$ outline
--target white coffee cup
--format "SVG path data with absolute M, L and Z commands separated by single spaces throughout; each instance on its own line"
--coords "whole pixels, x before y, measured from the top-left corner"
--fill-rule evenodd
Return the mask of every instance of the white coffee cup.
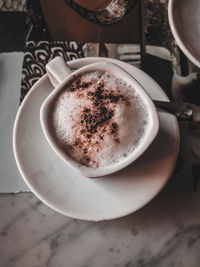
M 49 143 L 52 148 L 62 160 L 80 174 L 86 177 L 101 177 L 113 173 L 122 169 L 134 162 L 149 146 L 155 138 L 158 132 L 159 128 L 159 123 L 158 114 L 154 104 L 142 86 L 128 73 L 120 67 L 112 63 L 107 62 L 103 62 L 90 64 L 72 72 L 65 62 L 62 57 L 56 57 L 46 65 L 46 69 L 50 80 L 55 88 L 52 92 L 46 99 L 43 103 L 40 110 L 40 119 L 42 128 L 45 136 Z M 91 71 L 104 71 L 112 73 L 132 86 L 136 92 L 140 97 L 145 105 L 148 112 L 148 125 L 144 135 L 143 135 L 142 139 L 136 149 L 133 150 L 128 156 L 117 162 L 108 166 L 98 167 L 90 167 L 83 165 L 76 161 L 66 154 L 55 139 L 53 133 L 49 124 L 49 120 L 51 115 L 51 107 L 61 93 L 67 85 L 71 81 L 78 76 Z

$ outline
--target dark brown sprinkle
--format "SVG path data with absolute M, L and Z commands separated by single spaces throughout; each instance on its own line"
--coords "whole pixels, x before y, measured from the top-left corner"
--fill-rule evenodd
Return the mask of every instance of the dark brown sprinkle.
M 88 151 L 85 147 L 85 149 L 83 149 L 84 154 L 88 153 Z
M 93 96 L 95 94 L 92 92 L 88 92 L 87 96 L 88 95 L 89 96 Z
M 118 125 L 114 122 L 113 124 L 112 122 L 112 133 L 115 134 L 116 134 L 118 129 Z
M 93 104 L 95 105 L 93 106 L 98 106 L 100 103 L 97 101 L 96 100 Z
M 89 133 L 93 134 L 97 132 L 97 130 L 92 124 L 91 126 L 88 130 Z
M 115 103 L 119 101 L 120 97 L 119 95 L 115 95 L 112 93 L 111 92 L 108 96 L 108 97 L 110 100 L 110 101 Z
M 83 129 L 79 132 L 84 133 L 85 133 L 85 130 Z
M 106 107 L 102 106 L 100 106 L 100 111 L 99 115 L 102 116 L 106 114 L 108 110 L 107 109 Z
M 90 160 L 90 158 L 85 159 L 87 160 L 88 163 Z
M 105 118 L 101 118 L 95 123 L 94 127 L 97 128 L 98 126 L 102 126 L 104 122 Z
M 116 123 L 112 123 L 112 127 L 115 129 L 117 129 L 117 127 L 118 127 Z
M 91 84 L 87 82 L 86 82 L 82 84 L 81 85 L 82 88 L 86 88 Z
M 103 99 L 103 95 L 101 94 L 103 93 L 102 86 L 99 86 L 95 92 L 95 94 L 94 94 L 97 99 Z
M 130 105 L 130 101 L 127 99 L 129 98 L 125 99 L 125 103 L 127 106 Z
M 91 110 L 87 108 L 83 110 L 85 111 L 83 112 L 89 113 Z
M 113 112 L 114 114 L 113 110 L 110 110 L 108 113 L 108 117 L 110 120 L 113 116 Z
M 85 121 L 81 120 L 81 124 L 82 123 Z
M 114 138 L 115 142 L 119 144 L 120 142 L 119 138 L 115 138 L 115 140 Z
M 91 139 L 91 135 L 89 133 L 86 137 L 89 139 L 90 137 Z

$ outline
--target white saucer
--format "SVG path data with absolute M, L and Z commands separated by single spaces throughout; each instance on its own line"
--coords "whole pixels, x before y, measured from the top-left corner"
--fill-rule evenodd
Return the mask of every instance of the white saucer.
M 27 95 L 22 104 L 18 112 L 15 123 L 13 137 L 14 153 L 19 170 L 25 181 L 35 195 L 48 206 L 57 211 L 68 216 L 79 219 L 98 221 L 118 218 L 129 214 L 139 209 L 149 202 L 164 186 L 172 173 L 177 159 L 179 148 L 179 132 L 177 120 L 173 115 L 163 112 L 159 112 L 160 124 L 159 134 L 146 152 L 135 162 L 127 168 L 117 173 L 104 178 L 91 179 L 79 176 L 60 159 L 50 147 L 42 131 L 40 123 L 39 114 L 41 104 L 53 88 L 46 74 L 36 83 Z M 76 69 L 93 62 L 102 61 L 109 61 L 119 65 L 136 78 L 144 87 L 153 99 L 168 100 L 167 96 L 153 80 L 143 72 L 137 68 L 114 59 L 96 58 L 86 58 L 67 62 L 72 69 Z

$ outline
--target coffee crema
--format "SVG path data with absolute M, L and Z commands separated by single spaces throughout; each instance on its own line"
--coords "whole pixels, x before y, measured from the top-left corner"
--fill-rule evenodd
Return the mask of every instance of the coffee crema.
M 88 167 L 96 168 L 109 166 L 119 162 L 131 154 L 138 145 L 147 127 L 148 117 L 148 112 L 140 96 L 136 94 L 134 88 L 124 80 L 107 71 L 91 71 L 83 74 L 70 80 L 63 90 L 58 96 L 51 109 L 50 120 L 51 127 L 56 140 L 67 155 L 77 162 Z

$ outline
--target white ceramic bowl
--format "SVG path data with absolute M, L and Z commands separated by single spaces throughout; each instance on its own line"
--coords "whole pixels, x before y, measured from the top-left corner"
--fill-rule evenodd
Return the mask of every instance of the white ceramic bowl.
M 169 0 L 168 9 L 168 14 L 170 27 L 173 35 L 177 43 L 180 48 L 190 61 L 194 64 L 200 69 L 200 50 L 199 46 L 200 40 L 200 0 Z
M 53 149 L 67 164 L 73 168 L 79 173 L 84 176 L 89 177 L 99 177 L 107 175 L 115 172 L 127 166 L 137 159 L 149 146 L 156 136 L 158 132 L 159 126 L 159 121 L 157 111 L 151 99 L 142 86 L 129 74 L 118 66 L 112 63 L 104 62 L 99 62 L 101 63 L 96 63 L 85 66 L 70 74 L 68 73 L 67 77 L 61 82 L 62 79 L 60 79 L 60 83 L 46 99 L 43 103 L 41 107 L 40 114 L 41 125 L 44 133 L 50 145 Z M 69 156 L 65 153 L 55 140 L 55 138 L 53 135 L 48 122 L 51 115 L 51 104 L 55 102 L 58 96 L 66 86 L 68 82 L 75 77 L 86 72 L 95 71 L 93 70 L 107 71 L 112 73 L 120 77 L 128 83 L 132 85 L 136 92 L 141 98 L 147 109 L 149 121 L 148 120 L 147 129 L 139 144 L 133 152 L 125 158 L 117 163 L 113 164 L 110 166 L 93 168 L 82 165 L 74 160 Z M 56 86 L 59 82 L 51 78 Z M 62 77 L 64 77 L 63 72 L 62 70 Z

